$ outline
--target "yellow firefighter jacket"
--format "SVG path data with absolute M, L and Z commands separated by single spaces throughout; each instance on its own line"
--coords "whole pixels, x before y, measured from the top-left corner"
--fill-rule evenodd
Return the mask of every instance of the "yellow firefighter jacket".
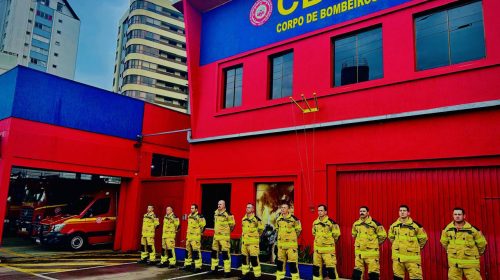
M 233 229 L 234 229 L 235 223 L 234 216 L 232 215 L 226 210 L 219 212 L 219 210 L 216 210 L 214 214 L 214 221 L 215 225 L 214 228 L 214 240 L 230 240 L 230 234 Z
M 159 225 L 159 221 L 155 214 L 153 212 L 144 214 L 143 218 L 142 229 L 142 237 L 154 237 L 155 235 L 155 230 L 158 225 Z
M 242 219 L 242 233 L 241 240 L 242 244 L 248 245 L 251 244 L 259 244 L 260 239 L 260 235 L 262 234 L 264 228 L 261 219 L 256 216 L 253 214 L 248 217 L 246 214 Z
M 165 239 L 175 239 L 177 231 L 179 230 L 179 226 L 180 222 L 178 217 L 173 213 L 169 214 L 171 215 L 166 215 L 164 216 L 163 225 L 162 238 Z
M 420 253 L 427 241 L 427 235 L 422 226 L 408 217 L 407 221 L 404 223 L 399 219 L 390 226 L 388 237 L 392 244 L 392 259 L 401 262 L 412 262 L 421 263 L 421 258 Z
M 287 249 L 294 248 L 294 249 L 298 248 L 298 237 L 300 234 L 302 229 L 301 224 L 297 217 L 293 215 L 289 214 L 286 216 L 280 215 L 277 217 L 276 222 L 278 237 L 277 243 L 278 249 Z
M 322 219 L 318 218 L 313 222 L 312 233 L 314 237 L 314 248 L 315 252 L 322 253 L 326 253 L 335 254 L 335 243 L 339 238 L 341 234 L 339 226 L 335 221 L 326 216 Z
M 188 219 L 187 238 L 186 236 L 187 241 L 201 241 L 201 236 L 204 230 L 204 228 L 206 224 L 205 218 L 200 214 L 196 211 L 195 213 L 191 213 L 188 217 Z
M 487 242 L 480 230 L 476 228 L 466 221 L 462 229 L 458 229 L 452 221 L 442 232 L 440 241 L 446 250 L 448 255 L 448 263 L 450 267 L 453 266 L 460 268 L 480 268 L 480 256 L 484 254 L 486 248 Z
M 379 258 L 379 246 L 385 241 L 386 237 L 386 232 L 383 226 L 378 222 L 369 217 L 364 220 L 360 219 L 354 222 L 352 229 L 352 235 L 355 239 L 355 254 L 359 255 L 363 258 L 372 257 Z

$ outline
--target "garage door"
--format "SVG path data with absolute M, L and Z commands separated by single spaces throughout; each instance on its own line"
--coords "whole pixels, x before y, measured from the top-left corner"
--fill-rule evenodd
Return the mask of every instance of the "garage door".
M 446 254 L 439 242 L 441 231 L 452 219 L 452 209 L 457 206 L 463 207 L 466 211 L 467 220 L 480 229 L 486 237 L 489 244 L 485 255 L 482 259 L 482 272 L 485 279 L 500 279 L 500 227 L 498 223 L 500 219 L 500 167 L 480 167 L 472 168 L 429 169 L 409 170 L 342 172 L 337 174 L 337 206 L 338 220 L 343 234 L 338 245 L 339 253 L 339 271 L 344 278 L 351 275 L 354 264 L 353 240 L 350 235 L 352 223 L 359 217 L 358 209 L 361 204 L 369 206 L 372 217 L 382 223 L 386 229 L 398 218 L 399 204 L 407 204 L 411 209 L 411 218 L 423 225 L 429 236 L 429 240 L 422 254 L 423 258 L 424 279 L 447 279 L 447 267 Z M 392 279 L 392 264 L 390 260 L 390 245 L 388 241 L 383 245 L 381 259 L 382 279 Z

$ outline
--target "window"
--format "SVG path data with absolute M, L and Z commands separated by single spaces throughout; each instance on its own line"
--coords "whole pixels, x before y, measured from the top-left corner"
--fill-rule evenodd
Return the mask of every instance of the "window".
M 55 41 L 55 45 L 60 46 L 60 42 L 59 41 Z
M 292 51 L 285 53 L 281 54 L 271 57 L 271 99 L 276 99 L 293 95 L 292 94 L 293 68 L 293 52 Z
M 57 34 L 61 34 L 61 31 L 59 30 L 57 30 Z
M 241 65 L 224 70 L 224 108 L 229 108 L 233 107 L 240 106 L 242 102 L 242 84 L 243 68 Z
M 151 176 L 179 176 L 188 174 L 188 160 L 183 158 L 179 158 L 161 155 L 162 154 L 153 154 L 152 162 L 151 167 Z M 138 95 L 134 97 L 139 97 Z
M 202 190 L 202 199 L 201 212 L 204 216 L 206 220 L 206 228 L 214 229 L 214 212 L 217 208 L 218 200 L 225 200 L 226 208 L 230 213 L 231 184 L 204 184 L 201 186 Z
M 64 8 L 64 4 L 59 2 L 57 4 L 57 11 L 62 12 L 63 8 Z
M 106 214 L 109 212 L 110 206 L 111 198 L 104 198 L 97 200 L 89 209 L 84 216 L 86 218 L 93 217 Z
M 58 20 L 59 23 L 63 23 L 63 20 L 61 19 Z
M 54 56 L 57 57 L 60 55 L 58 53 L 54 53 Z
M 57 65 L 53 64 L 52 66 L 53 68 L 57 68 Z
M 417 16 L 414 21 L 415 22 L 416 52 L 417 70 L 422 70 L 455 64 L 467 61 L 480 59 L 485 57 L 484 25 L 483 26 L 482 1 L 475 2 L 449 8 L 445 10 L 432 11 L 432 12 Z
M 382 28 L 378 27 L 370 30 L 363 31 L 334 39 L 333 43 L 334 53 L 334 86 L 339 86 L 357 83 L 370 80 L 378 79 L 383 77 L 382 33 Z

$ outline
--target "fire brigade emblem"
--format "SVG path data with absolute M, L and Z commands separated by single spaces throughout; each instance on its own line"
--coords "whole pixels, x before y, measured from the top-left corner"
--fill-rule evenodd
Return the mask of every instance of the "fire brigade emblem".
M 252 7 L 250 12 L 250 16 L 249 16 L 251 24 L 255 26 L 260 26 L 267 22 L 271 15 L 273 6 L 272 4 L 272 0 L 257 0 Z
M 97 217 L 96 219 L 96 223 L 98 223 L 98 224 L 102 222 L 102 218 L 101 217 Z

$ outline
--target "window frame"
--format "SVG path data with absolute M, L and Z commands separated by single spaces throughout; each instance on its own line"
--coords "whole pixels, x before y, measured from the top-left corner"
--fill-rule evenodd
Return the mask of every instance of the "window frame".
M 384 79 L 385 75 L 385 71 L 384 67 L 385 63 L 384 54 L 384 44 L 383 27 L 382 23 L 377 23 L 377 24 L 362 28 L 352 31 L 346 33 L 342 33 L 334 36 L 330 38 L 331 62 L 331 66 L 332 72 L 330 76 L 331 78 L 331 87 L 336 88 L 346 86 L 351 86 L 373 81 Z M 368 80 L 359 81 L 359 76 L 357 73 L 357 82 L 342 85 L 342 83 L 336 84 L 336 58 L 335 51 L 336 41 L 353 37 L 366 32 L 377 30 L 380 29 L 381 46 L 381 50 L 380 52 L 381 56 L 382 68 L 382 77 L 372 79 L 368 76 Z M 360 64 L 359 63 L 359 56 L 358 45 L 356 45 L 356 59 L 357 63 L 356 67 L 356 71 L 358 74 Z
M 292 48 L 275 53 L 268 56 L 268 76 L 267 74 L 268 80 L 268 90 L 267 99 L 271 101 L 272 100 L 279 100 L 284 98 L 293 96 L 294 80 L 294 62 L 295 58 L 294 53 L 294 49 Z M 281 94 L 280 97 L 273 98 L 273 89 L 274 83 L 273 85 L 274 75 L 273 71 L 274 63 L 274 59 L 278 57 L 282 57 L 289 54 L 292 54 L 292 58 L 291 79 L 291 90 L 290 95 L 284 96 Z M 281 93 L 283 92 L 283 84 L 281 87 Z M 281 78 L 282 82 L 284 76 L 282 73 Z M 281 72 L 284 72 L 283 67 Z
M 225 67 L 222 70 L 221 92 L 222 90 L 221 97 L 221 104 L 220 108 L 225 109 L 229 109 L 242 107 L 243 105 L 243 78 L 244 68 L 243 63 L 239 63 L 241 64 L 236 64 Z M 235 79 L 235 83 L 233 97 L 233 105 L 231 106 L 226 106 L 227 94 L 226 96 L 227 90 L 227 73 L 231 70 L 235 70 L 235 76 L 234 74 Z M 240 103 L 239 105 L 235 105 L 236 87 L 236 75 L 237 77 L 236 71 L 237 69 L 241 69 L 241 88 Z
M 450 67 L 464 63 L 470 63 L 479 61 L 487 58 L 487 47 L 484 9 L 483 0 L 469 0 L 463 1 L 455 2 L 423 11 L 418 12 L 413 14 L 412 21 L 413 29 L 414 51 L 414 72 L 420 72 L 443 68 Z M 481 7 L 483 31 L 484 57 L 478 58 L 452 63 L 451 59 L 451 55 L 450 32 L 450 23 L 448 13 L 447 27 L 448 41 L 447 47 L 448 53 L 448 64 L 444 65 L 432 66 L 433 67 L 419 69 L 418 60 L 417 35 L 417 31 L 416 22 L 417 18 L 442 12 L 446 12 L 447 13 L 451 10 L 468 5 L 479 2 L 481 3 Z

